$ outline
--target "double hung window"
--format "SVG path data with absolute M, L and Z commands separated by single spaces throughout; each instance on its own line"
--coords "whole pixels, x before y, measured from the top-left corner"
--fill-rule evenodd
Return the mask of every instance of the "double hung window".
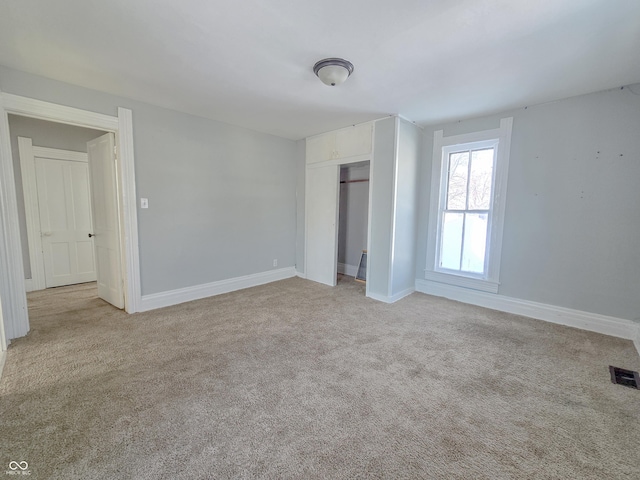
M 431 205 L 425 279 L 493 292 L 497 292 L 506 190 L 506 180 L 512 118 L 502 120 L 498 129 L 444 138 L 442 130 L 434 133 Z

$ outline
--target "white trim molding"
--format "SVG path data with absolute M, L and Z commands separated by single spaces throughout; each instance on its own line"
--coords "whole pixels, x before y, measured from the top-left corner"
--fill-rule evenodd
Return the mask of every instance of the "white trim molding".
M 24 271 L 20 236 L 17 199 L 8 118 L 8 110 L 4 105 L 6 101 L 3 93 L 0 97 L 0 266 L 0 303 L 2 310 L 0 317 L 3 321 L 0 327 L 0 350 L 6 350 L 8 343 L 11 339 L 26 335 L 29 330 L 29 326 L 26 296 L 24 285 Z
M 501 118 L 499 128 L 445 137 L 443 130 L 435 131 L 433 140 L 430 209 L 429 213 L 425 278 L 463 287 L 477 289 L 483 291 L 496 292 L 499 281 L 500 264 L 505 211 L 511 138 L 513 123 L 513 117 Z M 494 148 L 494 162 L 492 196 L 491 206 L 488 212 L 487 238 L 484 270 L 483 274 L 474 274 L 461 271 L 450 272 L 439 265 L 441 253 L 441 237 L 442 233 L 441 216 L 446 206 L 449 154 L 459 149 Z
M 5 323 L 3 319 L 3 315 L 2 302 L 0 297 L 0 358 L 0 362 L 4 362 L 4 357 L 1 355 L 5 355 L 7 350 L 8 342 L 5 335 Z M 1 376 L 0 379 L 1 381 Z
M 25 289 L 27 292 L 37 290 L 45 289 L 45 279 L 44 264 L 42 252 L 42 244 L 40 234 L 40 219 L 36 181 L 35 158 L 35 153 L 31 138 L 22 137 L 18 137 L 18 145 L 22 182 L 28 245 L 29 253 L 29 262 L 31 270 L 31 285 L 29 285 L 25 279 Z
M 370 161 L 372 154 L 362 154 L 346 157 L 342 157 L 330 160 L 325 161 L 306 164 L 306 167 L 311 169 L 320 168 L 328 166 L 343 165 L 355 163 L 359 163 L 367 161 Z
M 0 350 L 0 381 L 2 378 L 2 376 L 7 354 L 6 350 L 2 350 L 1 352 Z
M 346 276 L 356 277 L 358 269 L 358 266 L 356 266 L 348 264 L 338 262 L 337 266 L 337 270 L 339 274 L 348 275 Z
M 410 288 L 389 296 L 385 296 L 374 293 L 367 293 L 366 296 L 374 300 L 389 304 L 395 303 L 396 302 L 415 292 L 416 289 Z
M 394 303 L 410 295 L 415 292 L 415 288 L 410 288 L 399 292 L 389 297 L 390 302 L 388 303 Z
M 368 205 L 367 218 L 367 252 L 372 252 L 371 246 L 372 230 L 372 223 L 373 213 L 372 208 L 373 202 L 374 168 L 375 146 L 377 120 L 372 123 L 372 138 L 371 153 L 369 167 L 369 184 L 367 204 Z M 365 286 L 365 296 L 369 296 L 370 287 L 369 276 L 369 268 L 367 268 L 365 278 L 366 281 Z
M 634 344 L 639 355 L 640 355 L 640 325 L 637 329 L 637 333 L 635 338 L 634 340 Z
M 486 280 L 482 280 L 469 277 L 452 275 L 453 274 L 446 274 L 427 270 L 425 273 L 425 279 L 430 281 L 463 287 L 490 293 L 498 293 L 499 283 Z
M 147 311 L 183 303 L 235 291 L 257 286 L 294 277 L 298 274 L 293 266 L 280 269 L 263 272 L 219 281 L 210 283 L 142 296 L 139 311 Z
M 640 324 L 629 320 L 540 303 L 506 296 L 487 293 L 425 280 L 416 279 L 416 291 L 427 294 L 446 298 L 470 304 L 545 321 L 635 341 L 636 346 L 640 354 Z
M 391 203 L 390 210 L 391 214 L 390 237 L 388 255 L 387 296 L 390 304 L 394 302 L 392 294 L 395 263 L 396 230 L 398 213 L 397 209 L 398 197 L 399 160 L 399 137 L 400 121 L 398 116 L 393 117 L 394 122 L 392 167 L 391 190 Z
M 119 129 L 118 117 L 107 115 L 30 98 L 6 93 L 2 93 L 2 102 L 5 110 L 17 115 L 64 123 L 77 126 L 111 131 L 115 131 Z

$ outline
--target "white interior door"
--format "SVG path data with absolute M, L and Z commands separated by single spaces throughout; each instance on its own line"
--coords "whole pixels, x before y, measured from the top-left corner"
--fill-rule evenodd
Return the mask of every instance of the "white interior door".
M 305 262 L 306 278 L 326 285 L 335 286 L 337 281 L 337 233 L 339 190 L 339 165 L 316 168 L 306 168 L 306 235 Z
M 91 194 L 94 226 L 93 230 L 96 260 L 98 292 L 99 297 L 119 308 L 124 308 L 123 281 L 121 255 L 119 213 L 115 153 L 115 142 L 113 133 L 108 133 L 87 143 L 91 189 Z
M 35 157 L 36 180 L 44 265 L 45 283 L 46 288 L 95 281 L 96 275 L 93 242 L 88 235 L 92 230 L 92 224 L 88 165 L 86 161 L 75 161 Z

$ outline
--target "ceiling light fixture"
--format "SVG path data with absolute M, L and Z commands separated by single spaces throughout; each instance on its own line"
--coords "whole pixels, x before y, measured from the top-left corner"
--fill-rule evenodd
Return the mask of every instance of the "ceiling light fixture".
M 324 84 L 330 86 L 335 86 L 341 84 L 350 76 L 354 69 L 352 62 L 339 58 L 327 58 L 317 62 L 313 67 L 313 71 Z

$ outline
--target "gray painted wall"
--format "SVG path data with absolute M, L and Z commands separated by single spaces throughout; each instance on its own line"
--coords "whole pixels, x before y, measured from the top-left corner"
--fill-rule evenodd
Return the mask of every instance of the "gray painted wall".
M 421 148 L 421 130 L 410 122 L 402 119 L 398 119 L 396 171 L 395 229 L 391 292 L 392 296 L 408 290 L 413 290 L 415 286 L 416 238 L 418 217 L 417 206 L 418 170 L 420 162 Z
M 418 274 L 424 269 L 433 130 L 443 129 L 449 135 L 497 127 L 500 117 L 514 116 L 514 123 L 499 294 L 623 318 L 640 320 L 637 297 L 640 286 L 640 208 L 640 190 L 636 185 L 640 174 L 640 97 L 627 88 L 592 94 L 482 118 L 424 129 L 420 186 L 418 243 L 416 267 Z M 295 142 L 0 67 L 0 90 L 115 116 L 118 105 L 133 109 L 138 196 L 150 198 L 150 209 L 138 211 L 143 295 L 269 270 L 275 257 L 281 267 L 300 265 L 300 218 L 304 209 L 304 148 Z M 389 252 L 392 189 L 388 180 L 393 174 L 394 118 L 377 121 L 372 179 L 373 208 L 379 209 L 372 227 L 372 247 Z M 389 257 L 369 255 L 369 270 L 377 273 L 369 283 L 370 292 L 388 296 Z
M 500 117 L 514 116 L 499 293 L 507 296 L 590 312 L 639 321 L 640 311 L 638 296 L 640 289 L 640 187 L 640 84 L 632 87 L 596 93 L 472 120 L 425 129 L 421 182 L 419 244 L 416 267 L 420 278 L 426 263 L 426 229 L 430 180 L 433 131 L 443 129 L 445 136 L 498 127 Z
M 362 250 L 367 248 L 368 214 L 369 192 L 369 182 L 340 183 L 338 246 L 338 262 L 357 268 L 359 264 Z M 346 165 L 341 168 L 341 181 L 349 182 L 355 180 L 369 180 L 369 162 L 365 165 Z
M 278 268 L 294 266 L 296 246 L 296 142 L 234 126 L 181 113 L 0 67 L 0 90 L 6 92 L 116 116 L 118 105 L 133 110 L 134 145 L 137 195 L 149 199 L 149 209 L 138 211 L 142 294 L 151 294 L 271 270 L 273 259 L 278 259 Z
M 85 143 L 106 133 L 101 131 L 45 121 L 21 116 L 9 115 L 9 124 L 11 136 L 11 145 L 16 186 L 22 253 L 26 279 L 32 278 L 26 225 L 26 220 L 18 144 L 18 137 L 27 137 L 32 139 L 34 146 L 44 147 L 83 152 L 88 151 Z
M 369 239 L 370 249 L 368 253 L 368 290 L 370 294 L 385 297 L 389 296 L 390 282 L 390 270 L 391 236 L 393 213 L 393 180 L 395 159 L 395 126 L 396 120 L 393 116 L 375 122 L 374 150 L 370 181 L 372 214 L 370 232 L 371 238 Z

